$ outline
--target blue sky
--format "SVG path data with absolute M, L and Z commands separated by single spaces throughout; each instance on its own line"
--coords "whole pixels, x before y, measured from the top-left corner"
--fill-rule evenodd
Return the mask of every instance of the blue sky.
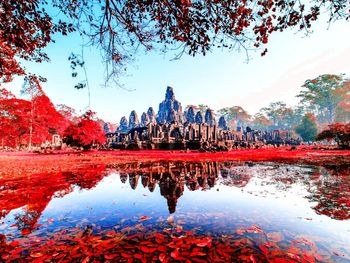
M 216 110 L 224 107 L 238 105 L 242 106 L 252 114 L 273 101 L 281 100 L 290 105 L 294 105 L 298 102 L 295 97 L 306 79 L 316 77 L 321 74 L 330 73 L 338 74 L 343 73 L 350 77 L 350 28 L 347 22 L 335 22 L 327 31 L 327 24 L 319 20 L 314 28 L 314 33 L 308 36 L 293 30 L 282 33 L 277 33 L 272 36 L 267 46 L 269 50 L 266 56 L 261 57 L 259 52 L 253 52 L 249 54 L 251 58 L 247 64 L 245 54 L 232 51 L 215 50 L 207 56 L 192 57 L 185 55 L 179 60 L 171 61 L 173 54 L 162 54 L 155 52 L 139 54 L 135 62 L 129 66 L 127 74 L 120 79 L 125 88 L 113 87 L 103 87 L 104 79 L 104 68 L 98 51 L 92 48 L 85 48 L 85 53 L 87 70 L 91 91 L 91 107 L 102 118 L 107 121 L 118 122 L 123 115 L 128 116 L 131 110 L 135 109 L 140 116 L 151 105 L 158 111 L 158 105 L 164 98 L 165 90 L 168 85 L 174 88 L 176 98 L 182 103 L 183 107 L 189 104 L 206 104 Z M 51 59 L 51 63 L 35 64 L 29 63 L 25 65 L 32 72 L 40 74 L 48 78 L 48 82 L 43 85 L 46 92 L 55 104 L 63 103 L 82 111 L 87 108 L 88 102 L 87 90 L 77 90 L 73 88 L 78 80 L 71 78 L 71 69 L 67 58 L 72 51 L 80 52 L 81 39 L 73 35 L 68 37 L 55 37 L 56 43 L 50 44 L 46 50 Z M 23 80 L 18 78 L 6 86 L 18 95 Z

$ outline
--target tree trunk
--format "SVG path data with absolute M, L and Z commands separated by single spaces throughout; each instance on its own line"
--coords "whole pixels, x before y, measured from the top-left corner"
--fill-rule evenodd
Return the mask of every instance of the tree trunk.
M 29 141 L 28 150 L 30 151 L 32 148 L 32 139 L 33 129 L 33 125 L 34 109 L 34 105 L 33 100 L 32 98 L 31 113 L 30 121 L 29 132 Z

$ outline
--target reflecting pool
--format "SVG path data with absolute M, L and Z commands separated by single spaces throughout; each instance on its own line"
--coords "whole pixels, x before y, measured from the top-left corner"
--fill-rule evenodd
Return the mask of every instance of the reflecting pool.
M 237 162 L 159 162 L 146 163 L 136 162 L 109 166 L 93 164 L 58 173 L 32 174 L 20 181 L 15 179 L 0 179 L 0 261 L 17 262 L 35 261 L 40 262 L 107 262 L 172 262 L 176 261 L 193 262 L 350 262 L 350 167 L 314 166 L 271 163 Z

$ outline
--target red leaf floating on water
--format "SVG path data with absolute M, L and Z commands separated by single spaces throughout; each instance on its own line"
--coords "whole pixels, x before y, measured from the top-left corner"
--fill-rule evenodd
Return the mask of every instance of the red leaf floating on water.
M 150 218 L 149 216 L 141 216 L 139 219 L 140 222 L 147 220 L 151 219 Z
M 245 229 L 237 229 L 236 232 L 237 234 L 242 235 L 244 233 L 258 233 L 265 234 L 265 232 L 257 226 L 255 225 L 252 226 L 252 227 Z
M 314 257 L 315 259 L 319 261 L 323 261 L 323 257 L 320 255 L 316 253 L 315 252 Z

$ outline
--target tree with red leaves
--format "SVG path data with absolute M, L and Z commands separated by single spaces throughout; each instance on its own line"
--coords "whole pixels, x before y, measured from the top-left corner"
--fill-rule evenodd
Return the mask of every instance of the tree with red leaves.
M 71 146 L 83 147 L 86 151 L 95 145 L 101 145 L 105 143 L 106 139 L 104 132 L 101 126 L 94 118 L 95 113 L 91 111 L 87 111 L 80 119 L 77 124 L 72 123 L 64 132 L 63 141 L 67 144 Z
M 69 125 L 70 121 L 63 117 L 55 108 L 51 101 L 45 94 L 40 86 L 39 82 L 27 80 L 28 82 L 24 87 L 24 92 L 30 95 L 29 100 L 19 99 L 5 89 L 0 90 L 0 146 L 18 147 L 22 145 L 28 146 L 29 150 L 33 144 L 38 145 L 46 141 L 51 141 L 53 133 L 62 136 L 63 130 Z
M 346 149 L 350 149 L 350 123 L 344 124 L 336 123 L 328 126 L 328 129 L 324 130 L 317 136 L 317 140 L 335 140 L 339 147 Z
M 3 88 L 4 89 L 0 89 L 0 144 L 3 149 L 5 146 L 12 147 L 16 147 L 22 144 L 24 135 L 28 133 L 28 118 L 30 110 L 30 102 L 22 99 L 18 99 L 10 92 Z
M 248 50 L 254 48 L 260 48 L 268 43 L 270 35 L 277 31 L 283 31 L 291 27 L 309 32 L 312 25 L 319 17 L 321 13 L 328 13 L 330 22 L 339 19 L 348 19 L 350 15 L 349 11 L 350 3 L 346 1 L 335 0 L 311 1 L 312 2 L 300 1 L 272 0 L 268 1 L 242 0 L 215 1 L 209 0 L 176 0 L 158 1 L 128 0 L 124 1 L 112 0 L 89 1 L 83 0 L 25 0 L 21 1 L 13 0 L 2 0 L 0 6 L 0 81 L 10 81 L 16 75 L 22 75 L 26 73 L 20 60 L 39 62 L 49 60 L 43 50 L 52 40 L 53 34 L 59 32 L 65 35 L 76 30 L 92 44 L 101 49 L 108 67 L 106 67 L 107 80 L 118 75 L 125 66 L 127 62 L 133 59 L 134 55 L 141 47 L 147 51 L 155 48 L 167 50 L 176 48 L 179 52 L 177 58 L 185 52 L 193 56 L 199 53 L 204 55 L 215 47 L 223 48 Z M 266 48 L 261 54 L 266 54 Z M 73 64 L 77 65 L 73 58 Z

